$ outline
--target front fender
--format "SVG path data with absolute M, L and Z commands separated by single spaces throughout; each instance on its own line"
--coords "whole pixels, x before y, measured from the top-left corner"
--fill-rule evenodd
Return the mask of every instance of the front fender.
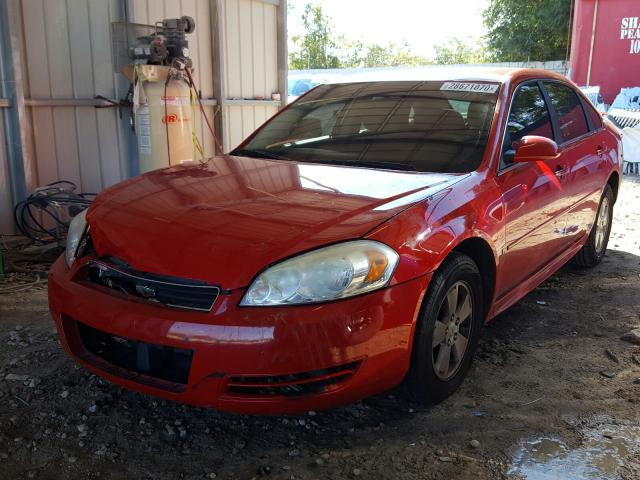
M 496 267 L 504 239 L 504 209 L 501 194 L 493 182 L 484 183 L 479 180 L 475 182 L 462 182 L 406 210 L 369 233 L 366 237 L 380 241 L 394 248 L 400 255 L 400 261 L 392 280 L 392 284 L 405 282 L 436 270 L 454 248 L 469 238 L 480 238 L 488 244 L 492 251 Z

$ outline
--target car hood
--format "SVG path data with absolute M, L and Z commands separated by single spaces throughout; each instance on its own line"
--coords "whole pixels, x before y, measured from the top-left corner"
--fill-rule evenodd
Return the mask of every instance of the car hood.
M 463 175 L 403 172 L 228 156 L 220 156 L 201 164 L 172 167 L 151 172 L 121 183 L 106 190 L 97 197 L 87 215 L 93 242 L 98 255 L 116 257 L 140 271 L 208 281 L 229 289 L 247 286 L 255 275 L 266 266 L 299 252 L 344 240 L 359 238 L 378 225 L 415 203 L 459 180 Z

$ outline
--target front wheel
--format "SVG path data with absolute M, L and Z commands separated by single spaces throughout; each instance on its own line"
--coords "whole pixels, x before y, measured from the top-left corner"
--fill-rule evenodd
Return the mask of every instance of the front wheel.
M 444 262 L 434 275 L 424 300 L 413 341 L 411 365 L 404 382 L 404 390 L 411 400 L 427 405 L 438 403 L 452 394 L 462 382 L 469 368 L 476 349 L 483 318 L 482 280 L 476 264 L 467 256 L 454 251 Z
M 601 198 L 599 208 L 587 242 L 575 256 L 572 262 L 581 267 L 592 267 L 600 263 L 606 251 L 612 225 L 613 211 L 613 191 L 608 184 L 605 188 Z

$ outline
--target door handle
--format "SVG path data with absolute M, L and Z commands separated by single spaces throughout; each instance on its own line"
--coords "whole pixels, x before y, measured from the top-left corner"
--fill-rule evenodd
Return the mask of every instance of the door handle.
M 596 152 L 599 156 L 600 155 L 604 154 L 605 149 L 602 145 L 598 145 L 596 148 Z

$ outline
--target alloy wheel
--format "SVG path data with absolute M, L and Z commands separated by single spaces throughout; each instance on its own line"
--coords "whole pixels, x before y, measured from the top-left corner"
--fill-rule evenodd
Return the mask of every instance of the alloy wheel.
M 595 243 L 596 252 L 599 256 L 604 249 L 605 241 L 609 226 L 610 212 L 610 204 L 609 199 L 605 196 L 602 200 L 598 213 L 595 226 L 596 230 Z
M 440 380 L 447 381 L 456 374 L 462 362 L 468 347 L 473 321 L 473 300 L 471 290 L 465 281 L 457 281 L 449 289 L 443 299 L 435 323 L 432 342 L 432 361 L 434 372 Z

